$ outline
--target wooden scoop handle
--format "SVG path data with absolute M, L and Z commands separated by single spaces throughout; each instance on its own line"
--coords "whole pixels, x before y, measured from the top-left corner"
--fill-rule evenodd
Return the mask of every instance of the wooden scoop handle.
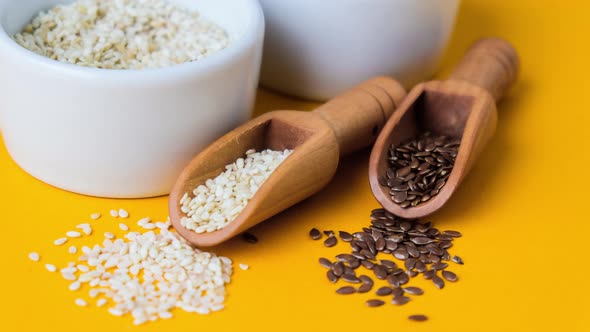
M 343 156 L 373 144 L 384 125 L 406 95 L 406 91 L 400 83 L 388 77 L 377 77 L 367 81 L 347 92 L 335 98 L 313 111 L 327 121 L 334 131 L 340 146 L 340 155 Z
M 494 98 L 497 102 L 501 99 L 515 81 L 518 75 L 519 67 L 519 58 L 517 53 L 513 46 L 505 40 L 497 38 L 485 38 L 478 41 L 469 49 L 464 57 L 451 74 L 450 79 L 466 81 L 479 86 L 487 90 Z

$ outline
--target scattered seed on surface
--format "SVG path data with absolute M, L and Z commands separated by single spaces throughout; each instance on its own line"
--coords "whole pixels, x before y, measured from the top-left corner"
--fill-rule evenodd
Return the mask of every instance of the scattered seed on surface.
M 123 231 L 129 231 L 129 227 L 125 224 L 123 223 L 119 223 L 119 228 Z
M 409 320 L 419 322 L 423 322 L 428 320 L 428 317 L 424 315 L 410 315 L 408 318 Z
M 101 218 L 101 213 L 92 213 L 90 216 L 91 219 L 93 220 L 97 220 Z
M 443 289 L 445 284 L 444 285 L 444 280 L 439 277 L 438 275 L 434 274 L 432 278 L 432 281 L 438 289 Z
M 365 284 L 373 285 L 374 284 L 373 279 L 372 280 L 369 276 L 363 275 L 361 276 L 359 276 L 360 281 Z
M 452 261 L 456 263 L 456 264 L 463 265 L 464 265 L 464 262 L 461 257 L 460 257 L 456 255 L 454 257 L 453 255 Z
M 365 293 L 369 292 L 373 288 L 373 284 L 365 283 L 364 283 L 358 288 L 357 292 L 360 293 Z
M 324 245 L 327 247 L 332 247 L 336 245 L 337 244 L 337 240 L 335 236 L 330 236 L 324 241 Z
M 52 273 L 57 271 L 57 269 L 55 265 L 51 264 L 45 264 L 45 267 L 47 271 L 52 272 Z
M 448 267 L 448 264 L 443 262 L 439 262 L 434 264 L 430 267 L 434 270 L 443 270 Z
M 349 242 L 353 240 L 353 236 L 349 233 L 344 231 L 339 231 L 339 235 L 342 241 L 347 242 Z
M 378 307 L 384 305 L 385 303 L 384 301 L 376 299 L 371 299 L 366 301 L 366 305 L 369 307 Z
M 89 267 L 85 265 L 80 264 L 79 263 L 76 267 L 78 271 L 84 272 L 88 272 L 89 271 Z
M 334 274 L 339 277 L 344 274 L 344 268 L 345 268 L 343 263 L 341 262 L 337 262 L 332 265 L 332 271 L 334 271 Z
M 397 296 L 399 297 L 394 297 L 392 301 L 392 304 L 399 305 L 404 305 L 408 303 L 411 299 L 409 297 L 403 296 Z
M 113 209 L 111 210 L 110 211 L 110 215 L 115 218 L 119 217 L 118 211 Z
M 105 238 L 110 239 L 114 239 L 115 237 L 115 235 L 113 233 L 109 232 L 105 232 L 104 235 Z
M 83 230 L 81 231 L 86 235 L 91 235 L 92 233 L 92 229 L 89 223 L 84 223 L 76 226 L 76 228 Z
M 395 262 L 388 260 L 380 260 L 381 264 L 385 267 L 389 269 L 393 269 L 397 267 L 397 264 Z
M 393 252 L 393 255 L 398 259 L 402 260 L 406 260 L 408 257 L 408 251 L 404 249 L 398 249 Z
M 417 287 L 414 287 L 413 286 L 409 287 L 403 288 L 403 291 L 411 295 L 423 295 L 424 293 L 424 292 L 421 288 Z
M 405 268 L 409 271 L 410 270 L 414 269 L 417 262 L 416 260 L 412 258 L 408 258 L 404 263 Z
M 98 300 L 97 299 L 96 305 L 97 307 L 101 307 L 107 304 L 107 300 L 103 298 L 102 298 Z
M 40 260 L 40 256 L 39 254 L 35 252 L 32 252 L 28 254 L 28 258 L 32 261 L 37 262 Z
M 347 282 L 354 283 L 359 283 L 361 282 L 359 278 L 355 275 L 346 273 L 342 275 L 341 279 Z
M 124 219 L 128 218 L 129 217 L 129 213 L 124 209 L 120 208 L 118 212 L 118 216 Z
M 462 234 L 460 232 L 451 230 L 446 230 L 442 232 L 444 235 L 448 235 L 454 238 L 457 238 L 462 236 Z
M 249 266 L 246 264 L 244 264 L 240 263 L 239 265 L 240 269 L 245 271 L 249 269 Z
M 397 297 L 403 296 L 404 294 L 404 292 L 402 288 L 401 287 L 397 287 L 393 289 L 392 294 L 394 298 Z
M 68 241 L 68 238 L 64 237 L 62 238 L 57 239 L 54 241 L 54 245 L 59 246 L 63 245 L 64 244 Z
M 77 252 L 77 247 L 72 245 L 72 247 L 71 245 L 68 249 L 68 253 L 72 254 L 76 254 Z
M 345 295 L 349 295 L 352 294 L 356 292 L 356 290 L 354 287 L 350 286 L 344 286 L 336 290 L 337 294 Z
M 69 288 L 70 291 L 76 291 L 80 289 L 81 285 L 82 284 L 78 281 L 74 281 L 76 282 L 71 283 L 68 288 Z
M 392 294 L 393 290 L 391 287 L 383 286 L 385 287 L 381 287 L 376 291 L 376 295 L 381 296 L 386 296 Z
M 321 233 L 318 229 L 314 228 L 312 228 L 309 233 L 310 237 L 314 240 L 318 240 L 322 237 Z
M 258 241 L 258 239 L 254 234 L 246 232 L 242 234 L 242 238 L 247 242 L 252 244 L 256 244 Z
M 442 271 L 442 277 L 448 281 L 452 282 L 456 282 L 458 279 L 457 275 L 454 273 L 450 271 Z
M 77 238 L 81 237 L 81 233 L 76 231 L 68 231 L 66 234 L 67 237 L 73 238 Z
M 80 298 L 78 298 L 75 300 L 75 304 L 78 306 L 83 307 L 85 307 L 89 304 L 86 301 Z
M 330 271 L 327 271 L 327 277 L 330 282 L 335 283 L 338 281 L 339 277 L 335 275 L 333 271 L 332 270 L 328 270 Z
M 320 258 L 319 261 L 320 265 L 326 268 L 330 269 L 332 266 L 332 262 L 329 260 L 325 258 Z

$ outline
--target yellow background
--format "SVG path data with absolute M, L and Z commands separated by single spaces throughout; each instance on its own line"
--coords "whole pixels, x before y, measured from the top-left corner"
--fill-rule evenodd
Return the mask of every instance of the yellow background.
M 499 0 L 467 0 L 461 7 L 457 25 L 440 77 L 445 75 L 470 43 L 480 36 L 497 35 L 512 40 L 522 56 L 523 70 L 517 86 L 500 106 L 498 133 L 464 184 L 445 208 L 431 218 L 439 228 L 460 230 L 464 235 L 451 250 L 465 259 L 465 266 L 450 266 L 460 277 L 460 282 L 448 285 L 441 291 L 417 277 L 415 284 L 424 287 L 426 294 L 401 307 L 390 305 L 370 310 L 363 303 L 370 295 L 339 296 L 334 293 L 336 287 L 325 280 L 325 270 L 316 262 L 319 256 L 334 257 L 344 246 L 328 249 L 308 238 L 309 228 L 356 230 L 368 224 L 369 211 L 377 206 L 370 192 L 367 180 L 368 150 L 344 159 L 332 184 L 314 197 L 279 215 L 253 230 L 261 241 L 255 246 L 235 240 L 213 250 L 252 267 L 248 272 L 237 269 L 229 288 L 225 311 L 206 316 L 175 311 L 175 319 L 134 327 L 130 318 L 113 317 L 104 309 L 76 307 L 73 302 L 77 296 L 86 296 L 87 288 L 78 294 L 68 291 L 66 281 L 27 259 L 27 252 L 39 251 L 43 260 L 63 266 L 69 259 L 65 247 L 53 247 L 52 241 L 96 211 L 107 213 L 110 208 L 123 207 L 131 212 L 133 221 L 145 215 L 163 219 L 167 216 L 166 197 L 141 200 L 114 200 L 85 197 L 55 189 L 30 177 L 12 162 L 4 148 L 0 148 L 0 220 L 2 224 L 0 294 L 0 329 L 4 331 L 108 331 L 257 330 L 261 331 L 312 330 L 346 331 L 363 329 L 413 331 L 590 331 L 590 283 L 588 269 L 590 222 L 587 212 L 590 182 L 588 178 L 590 106 L 589 98 L 590 8 L 587 1 Z M 278 96 L 263 90 L 259 93 L 256 114 L 272 109 L 311 109 L 315 105 Z M 113 219 L 105 218 L 94 223 L 97 234 L 117 228 Z M 431 317 L 427 323 L 411 323 L 406 316 L 421 312 Z M 99 241 L 97 236 L 91 239 L 72 241 L 79 245 Z

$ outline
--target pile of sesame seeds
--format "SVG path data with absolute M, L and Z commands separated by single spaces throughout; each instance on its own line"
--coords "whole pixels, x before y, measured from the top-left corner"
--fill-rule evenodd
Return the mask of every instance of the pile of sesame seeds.
M 230 259 L 194 249 L 182 238 L 170 229 L 170 221 L 152 222 L 150 218 L 142 218 L 136 223 L 144 232 L 130 231 L 126 223 L 120 222 L 120 229 L 126 233 L 122 238 L 116 238 L 113 233 L 105 233 L 103 242 L 92 247 L 71 245 L 68 249 L 69 254 L 74 255 L 81 251 L 76 261 L 72 261 L 61 269 L 50 263 L 45 264 L 45 268 L 52 273 L 59 271 L 63 278 L 70 282 L 68 289 L 74 292 L 87 288 L 89 297 L 94 299 L 96 307 L 102 307 L 110 304 L 108 311 L 114 316 L 133 315 L 135 325 L 172 317 L 172 309 L 179 308 L 185 311 L 206 314 L 224 308 L 225 292 L 225 285 L 230 282 L 232 271 L 232 263 Z M 68 231 L 65 236 L 55 241 L 54 245 L 61 246 L 68 242 L 78 241 L 93 234 L 91 223 L 84 223 L 77 226 L 81 231 Z M 80 297 L 74 300 L 76 305 L 84 307 L 91 305 L 87 299 Z M 41 262 L 41 254 L 32 251 L 28 256 L 31 261 Z M 130 217 L 126 210 L 116 210 L 118 219 Z M 102 217 L 97 213 L 91 215 L 91 220 L 98 220 Z M 247 269 L 247 265 L 241 265 L 241 269 Z
M 213 232 L 225 227 L 239 215 L 262 185 L 282 162 L 291 154 L 293 150 L 276 151 L 268 149 L 260 152 L 251 149 L 246 152 L 245 158 L 240 158 L 225 167 L 225 171 L 213 179 L 208 179 L 204 185 L 199 185 L 193 192 L 191 197 L 186 192 L 180 201 L 181 211 L 187 215 L 180 220 L 181 225 L 197 233 Z

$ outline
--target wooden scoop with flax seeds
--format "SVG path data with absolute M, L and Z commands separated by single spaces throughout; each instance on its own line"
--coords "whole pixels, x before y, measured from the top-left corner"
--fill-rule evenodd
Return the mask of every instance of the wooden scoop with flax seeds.
M 169 206 L 171 221 L 177 232 L 194 245 L 203 247 L 216 245 L 241 233 L 261 222 L 310 196 L 322 189 L 333 177 L 341 157 L 368 146 L 374 142 L 382 127 L 406 95 L 404 88 L 392 78 L 380 77 L 368 81 L 332 100 L 312 112 L 292 111 L 276 111 L 264 114 L 235 129 L 222 137 L 196 156 L 180 175 L 170 195 Z M 293 153 L 275 170 L 261 187 L 240 214 L 224 228 L 210 233 L 197 233 L 182 226 L 180 220 L 184 216 L 179 202 L 185 193 L 191 194 L 194 188 L 224 171 L 226 165 L 232 163 L 245 154 L 248 149 L 262 150 L 267 149 L 278 150 L 293 149 Z
M 496 102 L 500 100 L 515 81 L 519 67 L 519 58 L 514 48 L 506 41 L 496 38 L 487 38 L 476 42 L 468 51 L 448 80 L 426 82 L 414 87 L 381 132 L 372 151 L 369 168 L 370 183 L 374 195 L 384 208 L 395 215 L 406 218 L 419 218 L 430 214 L 441 208 L 453 194 L 495 132 L 497 119 Z M 434 176 L 420 178 L 422 187 L 434 186 L 433 190 L 438 190 L 437 194 L 425 202 L 414 206 L 402 207 L 396 200 L 394 189 L 380 183 L 379 178 L 385 175 L 389 167 L 390 147 L 412 139 L 426 132 L 455 139 L 460 143 L 450 175 L 443 186 L 436 185 Z M 389 174 L 394 178 L 405 174 Z

